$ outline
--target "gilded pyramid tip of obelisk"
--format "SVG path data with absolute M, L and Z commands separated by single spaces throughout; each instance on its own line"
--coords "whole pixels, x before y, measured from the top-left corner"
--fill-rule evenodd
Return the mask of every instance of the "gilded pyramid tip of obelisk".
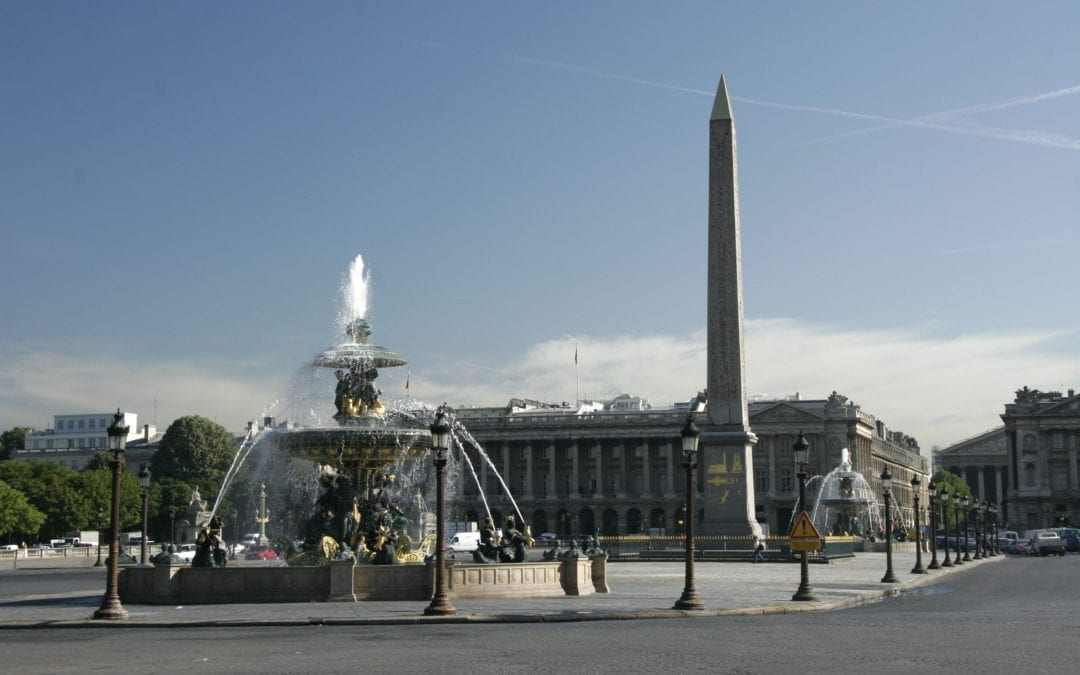
M 731 107 L 724 76 L 721 75 L 712 111 L 711 120 L 732 120 Z

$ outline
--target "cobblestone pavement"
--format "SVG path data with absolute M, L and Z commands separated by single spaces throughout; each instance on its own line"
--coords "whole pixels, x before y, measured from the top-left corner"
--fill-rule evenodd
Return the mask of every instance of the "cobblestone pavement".
M 428 622 L 515 622 L 617 620 L 816 611 L 853 606 L 877 600 L 978 566 L 1006 562 L 1005 555 L 918 575 L 910 573 L 915 561 L 914 551 L 894 553 L 894 572 L 901 583 L 887 584 L 880 582 L 886 567 L 885 553 L 860 553 L 854 558 L 809 566 L 810 582 L 819 602 L 792 602 L 791 597 L 799 586 L 800 566 L 792 563 L 697 563 L 695 567 L 696 589 L 706 608 L 702 611 L 684 612 L 671 609 L 684 588 L 684 563 L 610 563 L 607 570 L 611 593 L 555 598 L 521 598 L 494 600 L 451 600 L 458 614 L 444 617 L 427 617 L 422 613 L 427 603 L 409 602 L 272 603 L 175 606 L 124 604 L 130 616 L 125 621 L 100 621 L 90 618 L 102 599 L 103 587 L 63 593 L 0 597 L 0 628 L 62 626 L 186 626 L 352 624 L 398 624 Z M 33 560 L 20 569 L 34 569 Z M 18 574 L 19 570 L 5 570 L 2 574 Z M 930 557 L 923 555 L 924 566 Z

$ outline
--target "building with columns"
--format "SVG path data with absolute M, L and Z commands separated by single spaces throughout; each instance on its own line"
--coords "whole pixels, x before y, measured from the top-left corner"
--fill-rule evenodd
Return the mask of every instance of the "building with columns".
M 705 395 L 665 408 L 652 408 L 645 399 L 624 394 L 610 401 L 573 405 L 514 399 L 504 408 L 460 408 L 454 412 L 476 444 L 468 442 L 464 458 L 457 456 L 447 505 L 451 520 L 482 520 L 486 503 L 497 521 L 515 512 L 501 483 L 506 485 L 535 535 L 549 530 L 565 537 L 598 531 L 603 535 L 647 533 L 680 534 L 687 488 L 679 434 L 688 414 L 704 411 Z M 853 468 L 879 489 L 881 468 L 889 466 L 902 521 L 911 522 L 910 477 L 918 474 L 925 485 L 929 467 L 913 438 L 889 430 L 884 423 L 835 391 L 828 399 L 804 400 L 797 395 L 783 400 L 760 400 L 749 403 L 751 424 L 758 439 L 753 456 L 756 520 L 771 533 L 786 533 L 797 504 L 798 486 L 792 446 L 801 431 L 811 444 L 809 475 L 826 473 L 840 464 L 841 450 L 849 447 Z M 696 475 L 698 496 L 704 495 L 704 471 Z
M 1017 391 L 1013 402 L 1004 405 L 1003 425 L 935 452 L 934 468 L 947 470 L 962 477 L 979 500 L 1004 503 L 1003 516 L 1008 528 L 1016 531 L 1080 523 L 1080 398 L 1072 388 L 1064 395 L 1060 392 L 1043 392 L 1025 387 Z

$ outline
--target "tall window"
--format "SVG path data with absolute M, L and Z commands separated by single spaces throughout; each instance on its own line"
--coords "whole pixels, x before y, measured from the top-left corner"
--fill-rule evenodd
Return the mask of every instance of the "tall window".
M 755 491 L 759 493 L 764 493 L 768 491 L 768 469 L 763 467 L 756 467 L 754 473 L 754 481 Z
M 84 420 L 80 419 L 79 421 L 78 419 L 78 427 L 79 429 L 83 429 L 84 427 Z
M 779 474 L 780 492 L 792 492 L 793 488 L 793 483 L 792 479 L 793 473 L 790 467 L 781 468 Z

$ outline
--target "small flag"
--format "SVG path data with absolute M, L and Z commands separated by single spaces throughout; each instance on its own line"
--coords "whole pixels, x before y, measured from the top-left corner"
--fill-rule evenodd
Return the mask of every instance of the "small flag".
M 574 361 L 575 365 L 578 365 L 578 348 L 576 344 L 575 349 Z
M 407 377 L 405 385 L 405 389 L 407 393 L 408 392 L 410 384 L 411 372 L 412 371 L 407 371 Z

